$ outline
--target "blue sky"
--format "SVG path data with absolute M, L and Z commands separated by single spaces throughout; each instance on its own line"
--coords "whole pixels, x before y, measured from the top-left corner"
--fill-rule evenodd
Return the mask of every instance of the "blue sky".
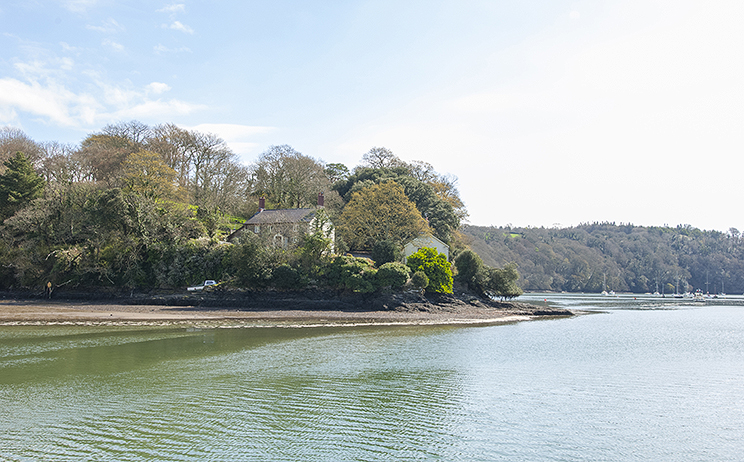
M 362 1 L 203 1 L 7 0 L 0 4 L 0 124 L 22 128 L 33 140 L 75 143 L 109 123 L 136 119 L 151 125 L 168 122 L 221 136 L 247 164 L 271 145 L 288 144 L 308 156 L 353 167 L 372 146 L 386 146 L 404 160 L 423 160 L 459 178 L 459 188 L 469 211 L 472 225 L 565 226 L 594 221 L 630 222 L 639 225 L 688 224 L 705 229 L 744 228 L 744 218 L 738 213 L 742 192 L 744 141 L 744 2 L 736 1 Z

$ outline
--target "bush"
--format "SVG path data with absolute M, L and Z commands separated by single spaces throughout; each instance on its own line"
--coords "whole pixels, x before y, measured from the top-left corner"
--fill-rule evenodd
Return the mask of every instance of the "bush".
M 230 253 L 230 265 L 234 275 L 236 284 L 241 287 L 245 287 L 258 288 L 263 287 L 270 281 L 272 270 L 282 264 L 279 260 L 280 255 L 265 247 L 257 238 L 247 236 L 233 246 Z
M 411 282 L 414 287 L 418 289 L 423 290 L 427 288 L 429 284 L 429 279 L 423 271 L 416 271 L 411 278 Z
M 390 287 L 394 289 L 401 288 L 408 281 L 411 271 L 406 265 L 398 262 L 390 262 L 381 266 L 377 272 L 376 277 L 377 287 Z
M 271 278 L 271 285 L 279 289 L 299 289 L 303 287 L 301 274 L 298 270 L 286 264 L 282 264 L 273 270 Z
M 400 262 L 402 255 L 399 245 L 395 241 L 389 240 L 382 240 L 375 243 L 371 252 L 371 257 L 375 262 L 376 266 L 379 268 L 383 265 L 390 262 Z
M 359 258 L 351 256 L 337 256 L 328 267 L 325 274 L 328 284 L 333 287 L 340 289 L 350 290 L 359 293 L 370 293 L 375 290 L 374 279 L 377 272 L 373 267 L 372 263 L 369 259 Z
M 429 283 L 426 288 L 427 292 L 441 293 L 445 293 L 449 294 L 453 293 L 453 279 L 451 267 L 445 255 L 432 248 L 422 248 L 408 258 L 407 264 L 413 272 L 423 271 L 429 279 Z

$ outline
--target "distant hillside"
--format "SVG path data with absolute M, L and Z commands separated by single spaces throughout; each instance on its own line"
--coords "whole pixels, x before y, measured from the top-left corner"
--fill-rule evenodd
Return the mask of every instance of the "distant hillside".
M 464 226 L 463 231 L 470 240 L 470 245 L 489 266 L 502 266 L 509 262 L 515 262 L 521 275 L 518 284 L 526 291 L 600 292 L 604 289 L 636 293 L 655 292 L 674 293 L 677 285 L 680 291 L 700 289 L 705 292 L 716 293 L 724 292 L 740 294 L 744 292 L 744 237 L 733 227 L 728 233 L 700 230 L 689 226 L 667 227 L 646 227 L 609 223 L 595 223 L 560 229 Z

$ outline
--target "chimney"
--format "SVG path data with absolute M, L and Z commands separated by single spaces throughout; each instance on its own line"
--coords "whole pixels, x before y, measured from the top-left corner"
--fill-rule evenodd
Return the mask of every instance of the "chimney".
M 323 192 L 320 192 L 318 195 L 317 205 L 320 209 L 320 207 L 324 207 L 324 196 Z
M 260 197 L 259 200 L 259 212 L 263 211 L 265 208 L 265 199 L 264 197 Z

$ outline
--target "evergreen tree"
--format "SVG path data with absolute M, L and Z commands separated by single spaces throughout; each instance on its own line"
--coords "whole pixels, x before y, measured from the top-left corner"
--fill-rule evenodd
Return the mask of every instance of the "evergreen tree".
M 4 219 L 13 215 L 19 210 L 32 201 L 42 195 L 45 183 L 43 178 L 36 173 L 28 159 L 22 152 L 17 152 L 15 156 L 4 162 L 6 170 L 0 177 L 0 218 Z

